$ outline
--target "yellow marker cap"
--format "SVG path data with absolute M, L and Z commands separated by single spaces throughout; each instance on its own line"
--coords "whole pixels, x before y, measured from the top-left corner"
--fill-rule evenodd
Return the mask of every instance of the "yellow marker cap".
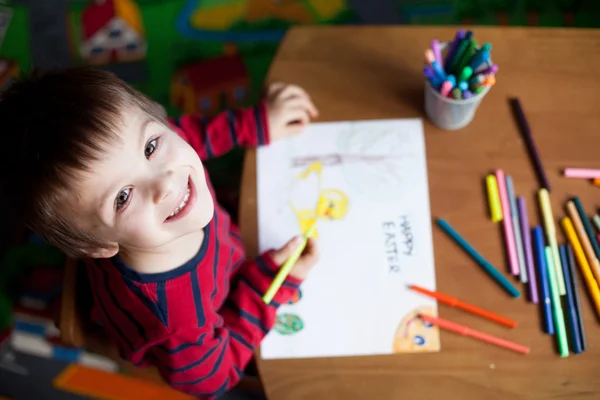
M 495 175 L 491 174 L 486 177 L 487 194 L 488 196 L 488 202 L 490 210 L 490 215 L 493 222 L 498 222 L 502 221 L 503 217 L 502 209 L 499 195 L 499 191 Z

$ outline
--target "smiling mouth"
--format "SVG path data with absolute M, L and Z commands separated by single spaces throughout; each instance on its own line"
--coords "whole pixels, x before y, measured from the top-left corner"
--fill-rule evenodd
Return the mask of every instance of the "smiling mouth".
M 175 209 L 167 218 L 167 221 L 176 216 L 184 210 L 188 204 L 190 197 L 191 191 L 190 182 L 188 181 L 186 192 L 181 202 Z

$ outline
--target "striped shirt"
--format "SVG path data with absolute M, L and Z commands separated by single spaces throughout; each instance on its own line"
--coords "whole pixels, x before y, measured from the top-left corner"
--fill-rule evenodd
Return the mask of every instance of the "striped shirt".
M 205 228 L 205 238 L 198 253 L 191 260 L 175 269 L 164 273 L 141 274 L 126 266 L 118 255 L 110 259 L 94 259 L 86 262 L 94 299 L 93 317 L 101 322 L 110 337 L 118 346 L 122 357 L 137 365 L 155 365 L 165 380 L 175 389 L 203 398 L 219 397 L 239 381 L 256 348 L 274 324 L 278 305 L 289 301 L 298 294 L 299 281 L 289 277 L 271 304 L 265 305 L 261 298 L 271 283 L 278 269 L 268 251 L 255 259 L 247 260 L 238 230 L 227 213 L 215 202 L 214 217 Z M 237 146 L 252 147 L 267 144 L 269 140 L 266 124 L 266 109 L 262 104 L 249 109 L 225 112 L 210 120 L 195 116 L 185 116 L 176 121 L 171 121 L 173 127 L 198 153 L 203 161 L 221 155 Z M 207 178 L 213 199 L 214 192 Z

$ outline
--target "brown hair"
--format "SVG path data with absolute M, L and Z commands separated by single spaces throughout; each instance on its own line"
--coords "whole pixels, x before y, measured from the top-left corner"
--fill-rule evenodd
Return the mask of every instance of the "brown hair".
M 72 68 L 41 73 L 35 73 L 20 78 L 0 96 L 0 125 L 3 153 L 0 157 L 0 194 L 4 211 L 15 215 L 15 219 L 70 256 L 84 256 L 87 250 L 104 246 L 93 233 L 81 230 L 65 217 L 61 203 L 62 196 L 69 191 L 77 172 L 89 170 L 90 161 L 99 160 L 106 145 L 118 140 L 115 131 L 121 122 L 123 110 L 129 107 L 138 107 L 150 116 L 162 122 L 167 119 L 163 108 L 126 84 L 110 72 L 88 68 Z

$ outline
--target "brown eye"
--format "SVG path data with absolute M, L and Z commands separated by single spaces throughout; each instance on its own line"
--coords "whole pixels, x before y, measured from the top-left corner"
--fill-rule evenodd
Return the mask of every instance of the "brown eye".
M 158 141 L 158 139 L 153 139 L 147 143 L 144 150 L 145 156 L 148 159 L 153 154 L 157 147 Z
M 118 210 L 119 210 L 124 206 L 126 205 L 129 200 L 130 194 L 132 189 L 130 187 L 119 192 L 115 201 L 117 211 Z

